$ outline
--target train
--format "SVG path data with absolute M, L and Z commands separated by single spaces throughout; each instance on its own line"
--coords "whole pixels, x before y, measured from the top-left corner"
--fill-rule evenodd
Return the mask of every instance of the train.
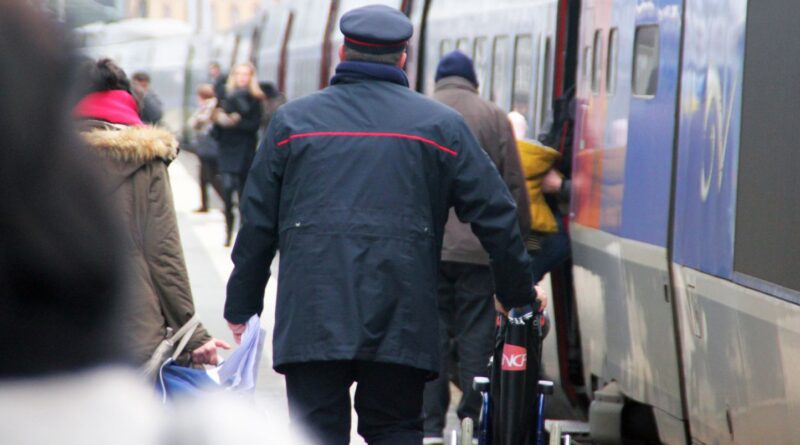
M 117 57 L 125 70 L 149 70 L 168 110 L 166 124 L 179 133 L 194 103 L 193 90 L 204 78 L 209 61 L 217 61 L 227 68 L 238 62 L 253 62 L 261 79 L 273 81 L 290 100 L 325 87 L 334 70 L 342 38 L 337 28 L 338 18 L 349 9 L 377 2 L 396 8 L 408 15 L 415 27 L 406 68 L 412 89 L 431 95 L 436 64 L 443 54 L 455 48 L 470 54 L 475 63 L 481 95 L 507 111 L 519 111 L 528 122 L 528 138 L 536 138 L 553 124 L 555 103 L 572 98 L 567 151 L 572 188 L 567 220 L 572 246 L 572 261 L 553 272 L 553 330 L 545 346 L 543 371 L 561 388 L 562 417 L 587 420 L 595 443 L 698 444 L 800 444 L 800 372 L 800 274 L 793 267 L 800 263 L 800 206 L 798 200 L 800 155 L 795 136 L 800 89 L 792 87 L 800 61 L 785 50 L 800 47 L 793 19 L 800 16 L 800 3 L 789 0 L 366 0 L 297 0 L 265 3 L 259 15 L 226 31 L 201 35 L 172 24 L 134 41 L 114 38 L 96 28 L 80 31 L 86 54 Z

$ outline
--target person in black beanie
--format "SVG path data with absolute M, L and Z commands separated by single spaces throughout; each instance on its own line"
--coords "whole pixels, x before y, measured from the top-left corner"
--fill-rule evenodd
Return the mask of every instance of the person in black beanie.
M 492 298 L 494 290 L 488 255 L 467 224 L 460 222 L 451 208 L 445 228 L 438 279 L 438 304 L 440 335 L 440 373 L 437 379 L 426 384 L 424 395 L 425 443 L 443 443 L 443 433 L 450 396 L 448 384 L 449 354 L 451 342 L 457 348 L 459 363 L 458 383 L 464 393 L 456 411 L 460 419 L 471 417 L 477 424 L 481 402 L 480 395 L 471 388 L 474 376 L 486 376 L 486 363 L 492 352 L 495 313 Z M 461 113 L 482 147 L 493 161 L 516 203 L 517 209 L 528 209 L 528 200 L 524 178 L 514 135 L 509 120 L 501 109 L 478 95 L 478 83 L 472 61 L 468 56 L 457 50 L 444 55 L 437 68 L 434 98 Z M 520 211 L 518 215 L 520 230 L 524 237 L 530 226 L 530 212 Z

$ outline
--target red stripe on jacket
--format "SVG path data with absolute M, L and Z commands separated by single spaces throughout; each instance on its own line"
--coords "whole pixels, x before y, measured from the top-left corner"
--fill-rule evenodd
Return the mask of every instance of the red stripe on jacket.
M 334 137 L 374 137 L 393 138 L 413 140 L 425 143 L 434 147 L 452 156 L 458 156 L 457 152 L 451 149 L 441 145 L 432 140 L 419 136 L 400 133 L 382 132 L 311 132 L 292 135 L 285 139 L 278 142 L 276 146 L 283 146 L 293 140 L 302 138 L 331 136 Z

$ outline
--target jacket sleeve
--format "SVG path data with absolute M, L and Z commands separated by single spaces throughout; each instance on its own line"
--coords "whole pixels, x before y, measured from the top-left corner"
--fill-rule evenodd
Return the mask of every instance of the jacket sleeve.
M 254 132 L 260 128 L 261 121 L 262 109 L 261 101 L 253 96 L 241 94 L 234 98 L 234 111 L 238 112 L 242 118 L 240 122 L 232 128 L 243 131 Z
M 155 287 L 167 325 L 176 330 L 186 323 L 195 313 L 195 309 L 183 253 L 166 165 L 160 161 L 155 161 L 150 164 L 152 171 L 152 177 L 148 194 L 147 213 L 144 236 L 144 250 L 151 278 Z M 200 324 L 186 348 L 190 351 L 200 346 L 211 338 L 204 327 Z
M 530 259 L 525 249 L 519 229 L 516 205 L 511 195 L 489 157 L 480 146 L 462 119 L 458 119 L 455 130 L 457 135 L 456 146 L 458 154 L 452 163 L 452 187 L 450 191 L 451 201 L 460 220 L 471 224 L 471 228 L 489 255 L 497 296 L 501 303 L 507 308 L 524 306 L 533 302 L 535 297 L 532 280 Z
M 238 234 L 232 253 L 234 268 L 227 285 L 227 294 L 224 313 L 226 320 L 233 323 L 244 323 L 254 314 L 262 313 L 265 288 L 270 275 L 269 267 L 277 250 L 278 242 L 278 216 L 283 169 L 289 147 L 278 148 L 276 144 L 279 124 L 280 111 L 270 124 L 266 138 L 257 152 L 244 189 L 240 207 L 244 223 Z
M 510 192 L 516 204 L 518 212 L 518 220 L 521 234 L 524 240 L 529 233 L 531 225 L 530 206 L 523 169 L 512 126 L 505 113 L 497 113 L 500 141 L 499 150 L 503 155 L 504 161 L 500 169 L 500 173 Z

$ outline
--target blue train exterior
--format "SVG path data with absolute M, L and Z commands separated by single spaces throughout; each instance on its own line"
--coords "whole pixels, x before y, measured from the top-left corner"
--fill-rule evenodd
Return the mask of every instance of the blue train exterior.
M 790 136 L 797 124 L 794 107 L 800 103 L 789 73 L 796 72 L 797 62 L 784 60 L 783 49 L 796 47 L 798 40 L 779 32 L 799 10 L 793 2 L 750 3 L 744 0 L 657 0 L 649 1 L 585 1 L 582 9 L 573 197 L 571 214 L 575 280 L 586 379 L 599 388 L 613 381 L 627 399 L 651 407 L 662 443 L 744 444 L 797 444 L 798 376 L 800 317 L 796 268 L 800 255 L 795 229 L 798 222 L 796 169 L 800 163 L 796 140 Z

